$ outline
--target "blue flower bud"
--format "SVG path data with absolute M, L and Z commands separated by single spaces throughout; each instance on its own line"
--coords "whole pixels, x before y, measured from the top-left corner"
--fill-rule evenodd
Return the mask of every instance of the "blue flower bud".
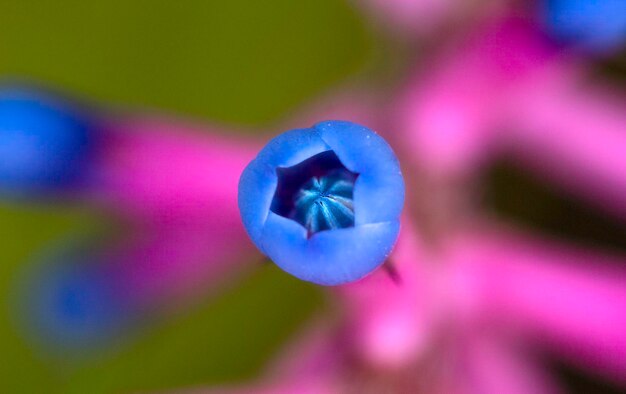
M 45 259 L 44 264 L 38 264 L 27 272 L 18 290 L 21 320 L 31 338 L 49 350 L 76 350 L 92 349 L 111 342 L 125 328 L 130 325 L 131 309 L 128 302 L 119 291 L 112 278 L 106 273 L 107 261 L 100 261 L 101 257 L 81 250 L 63 249 Z
M 399 234 L 399 218 L 404 202 L 404 183 L 397 158 L 385 140 L 364 126 L 344 121 L 325 121 L 317 124 L 311 128 L 291 130 L 272 139 L 242 173 L 239 185 L 239 207 L 244 225 L 252 240 L 261 251 L 285 271 L 303 280 L 323 285 L 337 285 L 358 280 L 380 266 L 389 256 Z
M 620 48 L 626 40 L 626 1 L 622 0 L 543 0 L 544 7 L 545 23 L 549 33 L 558 40 L 568 44 L 572 44 L 587 50 L 601 52 Z
M 90 122 L 82 111 L 42 92 L 21 88 L 0 88 L 0 195 L 6 194 L 22 196 L 39 192 L 54 191 L 68 187 L 80 182 L 86 171 L 86 164 L 94 146 L 94 134 Z

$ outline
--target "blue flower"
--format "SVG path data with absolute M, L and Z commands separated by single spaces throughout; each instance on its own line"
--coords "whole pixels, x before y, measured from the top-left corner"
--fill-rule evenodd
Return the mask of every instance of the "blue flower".
M 19 88 L 6 88 L 0 90 L 0 194 L 20 195 L 64 189 L 81 181 L 85 174 L 88 160 L 95 145 L 93 128 L 88 117 L 81 111 L 47 94 L 34 90 Z
M 35 340 L 41 343 L 50 350 L 76 350 L 96 348 L 111 342 L 121 330 L 130 324 L 131 308 L 129 303 L 116 285 L 114 278 L 106 273 L 111 264 L 106 258 L 83 249 L 62 248 L 44 259 L 43 263 L 37 264 L 26 272 L 18 290 L 19 299 L 18 303 L 20 317 L 28 334 Z
M 544 0 L 545 22 L 550 33 L 559 40 L 576 45 L 591 51 L 604 51 L 614 49 L 619 49 L 626 39 L 626 1 L 622 0 Z
M 344 121 L 324 121 L 310 128 L 291 130 L 271 140 L 243 172 L 239 185 L 239 207 L 244 225 L 252 240 L 261 251 L 285 271 L 303 280 L 323 285 L 336 285 L 358 280 L 380 266 L 388 257 L 397 239 L 400 227 L 399 218 L 404 202 L 404 183 L 397 158 L 385 140 L 364 126 Z

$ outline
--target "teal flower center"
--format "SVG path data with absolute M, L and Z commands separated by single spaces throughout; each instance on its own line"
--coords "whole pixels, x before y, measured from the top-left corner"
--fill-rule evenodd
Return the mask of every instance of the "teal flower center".
M 353 186 L 355 180 L 351 173 L 340 170 L 336 170 L 326 175 L 319 177 L 314 177 L 304 184 L 295 198 L 292 218 L 304 226 L 310 234 L 325 230 L 349 227 L 354 226 Z
M 358 175 L 345 168 L 333 151 L 326 151 L 310 158 L 292 167 L 278 169 L 278 186 L 271 206 L 272 211 L 282 216 L 296 221 L 306 228 L 309 236 L 321 231 L 350 227 L 354 226 L 354 216 L 353 191 L 355 182 Z

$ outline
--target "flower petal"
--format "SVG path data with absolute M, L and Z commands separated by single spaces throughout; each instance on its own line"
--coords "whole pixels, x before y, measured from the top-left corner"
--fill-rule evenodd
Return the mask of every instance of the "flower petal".
M 329 121 L 316 124 L 314 128 L 319 131 L 321 137 L 336 154 L 346 168 L 355 173 L 359 173 L 354 190 L 355 225 L 374 223 L 396 220 L 399 216 L 402 210 L 404 202 L 404 182 L 398 161 L 391 148 L 384 139 L 367 128 L 351 122 L 335 121 Z
M 270 212 L 263 230 L 261 240 L 264 250 L 280 268 L 300 279 L 323 285 L 335 285 L 357 280 L 363 277 L 382 264 L 391 252 L 399 232 L 399 220 L 320 232 L 307 239 L 306 230 L 296 222 Z
M 296 129 L 278 136 L 271 140 L 259 154 L 244 170 L 239 181 L 239 187 L 238 196 L 240 213 L 245 227 L 253 242 L 262 252 L 266 254 L 261 237 L 263 227 L 267 218 L 278 181 L 276 169 L 280 167 L 289 167 L 299 163 L 316 154 L 329 150 L 329 148 L 319 136 L 318 133 L 313 132 L 309 129 Z
M 286 271 L 301 279 L 327 285 L 339 284 L 359 279 L 379 266 L 389 254 L 397 238 L 399 227 L 398 219 L 404 200 L 404 184 L 397 160 L 391 149 L 383 139 L 365 127 L 345 121 L 325 121 L 309 129 L 299 129 L 288 131 L 273 139 L 245 169 L 240 180 L 239 203 L 242 219 L 250 236 L 260 250 Z M 293 219 L 294 211 L 283 212 L 278 208 L 293 205 L 291 200 L 297 191 L 319 172 L 341 170 L 337 166 L 350 173 L 351 179 L 358 175 L 354 188 L 355 222 L 345 221 L 346 227 L 327 229 L 308 234 L 304 226 Z M 279 182 L 279 169 L 289 167 L 282 171 Z M 275 194 L 281 199 L 275 204 Z
M 264 148 L 258 155 L 256 159 L 273 168 L 280 167 L 289 167 L 297 164 L 317 154 L 331 149 L 321 137 L 319 133 L 310 129 L 295 129 L 281 134 L 270 140 Z

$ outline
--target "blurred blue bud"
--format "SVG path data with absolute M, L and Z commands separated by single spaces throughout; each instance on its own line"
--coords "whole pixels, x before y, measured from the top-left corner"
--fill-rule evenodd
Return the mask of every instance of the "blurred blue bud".
M 303 280 L 323 285 L 337 285 L 358 280 L 380 266 L 389 256 L 399 234 L 399 218 L 404 202 L 404 183 L 397 158 L 385 140 L 364 126 L 344 121 L 324 121 L 308 129 L 297 129 L 286 132 L 271 140 L 243 172 L 239 185 L 239 207 L 244 225 L 252 240 L 261 251 L 285 271 Z
M 39 264 L 28 272 L 28 276 L 21 282 L 19 291 L 22 319 L 28 332 L 45 347 L 52 349 L 66 349 L 70 350 L 91 349 L 110 342 L 129 322 L 130 310 L 124 301 L 113 280 L 105 271 L 107 263 L 99 261 L 97 256 L 92 256 L 83 252 L 63 250 L 57 255 L 48 258 L 44 264 Z
M 544 7 L 545 23 L 550 34 L 558 40 L 591 51 L 601 52 L 613 50 L 619 50 L 626 40 L 626 1 L 622 0 L 544 0 Z
M 61 190 L 80 182 L 85 173 L 88 160 L 95 144 L 93 128 L 87 115 L 81 110 L 49 94 L 31 89 L 15 87 L 0 88 L 0 196 L 4 194 L 22 196 L 34 193 Z

